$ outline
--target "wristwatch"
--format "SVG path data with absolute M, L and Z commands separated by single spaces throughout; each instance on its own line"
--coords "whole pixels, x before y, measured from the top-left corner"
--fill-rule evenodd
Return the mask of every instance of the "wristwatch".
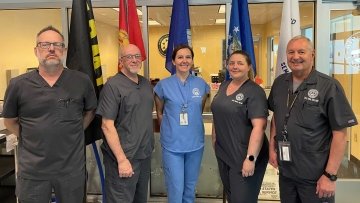
M 254 162 L 252 161 L 256 161 L 256 157 L 253 155 L 247 155 L 246 157 L 248 160 Z
M 336 174 L 334 175 L 330 174 L 324 170 L 323 175 L 324 175 L 332 181 L 336 181 L 337 179 L 337 175 Z

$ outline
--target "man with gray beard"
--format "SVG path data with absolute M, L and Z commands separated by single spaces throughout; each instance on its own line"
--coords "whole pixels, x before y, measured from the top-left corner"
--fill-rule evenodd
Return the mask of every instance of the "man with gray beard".
M 58 203 L 76 203 L 83 202 L 85 187 L 85 151 L 84 130 L 93 119 L 97 103 L 95 92 L 91 80 L 83 73 L 65 68 L 63 62 L 66 51 L 63 35 L 55 27 L 49 26 L 41 30 L 37 35 L 34 51 L 39 63 L 38 69 L 24 74 L 12 79 L 6 91 L 3 112 L 5 127 L 19 137 L 18 158 L 19 168 L 17 176 L 16 193 L 21 203 L 49 203 L 53 189 Z

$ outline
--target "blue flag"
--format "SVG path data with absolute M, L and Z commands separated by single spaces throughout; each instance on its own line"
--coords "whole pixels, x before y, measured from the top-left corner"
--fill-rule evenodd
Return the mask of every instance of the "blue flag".
M 172 63 L 172 53 L 175 47 L 181 44 L 186 44 L 190 46 L 191 46 L 191 36 L 190 21 L 188 4 L 188 0 L 174 0 L 173 3 L 171 20 L 170 27 L 168 45 L 166 53 L 166 59 L 165 66 L 168 71 L 172 74 L 176 73 L 175 67 Z
M 254 51 L 253 40 L 250 21 L 249 15 L 248 4 L 248 0 L 232 0 L 231 14 L 230 19 L 230 23 L 228 35 L 228 45 L 227 56 L 230 56 L 231 53 L 237 50 L 244 50 L 249 54 L 251 59 L 254 76 L 256 75 L 256 64 Z M 226 75 L 226 79 L 229 80 L 229 74 L 227 70 Z

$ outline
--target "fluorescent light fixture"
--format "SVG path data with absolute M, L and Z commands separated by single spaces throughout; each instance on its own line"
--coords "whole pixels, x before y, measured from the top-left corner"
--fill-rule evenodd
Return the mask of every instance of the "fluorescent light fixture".
M 138 9 L 137 10 L 137 15 L 141 16 L 142 15 L 142 11 Z M 112 8 L 115 10 L 118 12 L 119 12 L 119 8 Z
M 160 23 L 154 20 L 149 20 L 148 23 L 148 25 L 162 25 Z
M 138 9 L 137 10 L 137 15 L 140 15 L 138 16 L 142 15 L 142 11 Z
M 225 5 L 221 5 L 219 8 L 218 13 L 222 14 L 225 13 Z
M 225 24 L 225 19 L 215 19 L 215 24 Z

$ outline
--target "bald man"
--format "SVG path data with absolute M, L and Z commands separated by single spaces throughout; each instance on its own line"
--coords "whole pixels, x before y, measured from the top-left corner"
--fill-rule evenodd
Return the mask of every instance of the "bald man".
M 119 65 L 122 67 L 120 72 L 108 80 L 101 93 L 98 107 L 96 113 L 102 117 L 102 127 L 105 137 L 104 141 L 101 147 L 104 155 L 105 177 L 105 189 L 106 199 L 107 203 L 126 202 L 143 203 L 147 202 L 148 182 L 150 175 L 150 163 L 152 150 L 154 145 L 152 115 L 153 107 L 153 91 L 150 82 L 145 78 L 137 74 L 141 68 L 142 63 L 140 50 L 137 46 L 130 44 L 120 49 L 119 60 Z

